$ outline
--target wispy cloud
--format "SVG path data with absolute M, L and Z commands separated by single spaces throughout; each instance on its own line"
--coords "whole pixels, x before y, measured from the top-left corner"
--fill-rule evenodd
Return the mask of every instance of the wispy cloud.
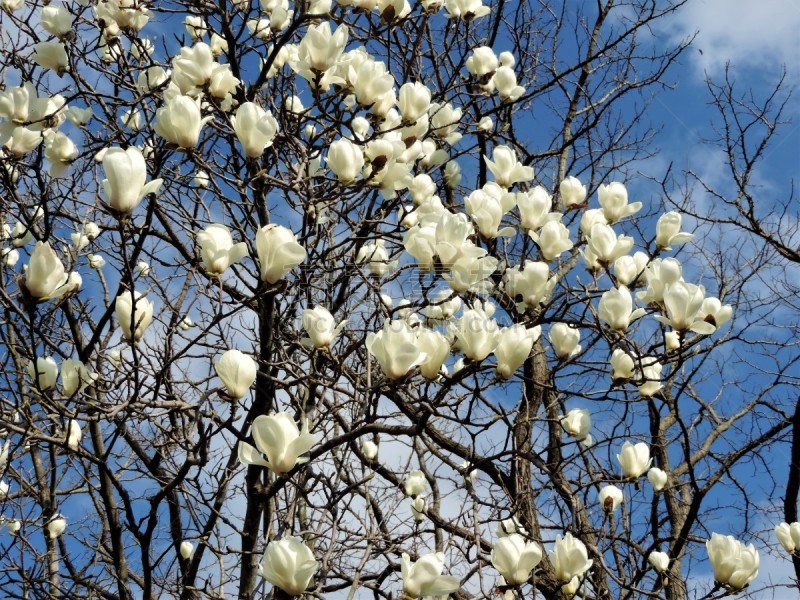
M 707 72 L 711 75 L 719 74 L 729 61 L 736 69 L 764 70 L 766 75 L 774 74 L 781 65 L 786 65 L 790 78 L 794 81 L 800 80 L 800 38 L 796 35 L 800 27 L 800 5 L 784 0 L 763 0 L 757 3 L 750 0 L 701 0 L 690 3 L 682 9 L 670 25 L 670 34 L 679 39 L 698 32 L 695 44 L 697 51 L 692 53 L 692 59 L 697 75 L 701 77 Z

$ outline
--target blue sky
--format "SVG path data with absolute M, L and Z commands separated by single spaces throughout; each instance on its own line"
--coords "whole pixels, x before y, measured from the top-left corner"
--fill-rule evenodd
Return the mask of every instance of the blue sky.
M 695 0 L 683 8 L 656 36 L 667 41 L 675 41 L 697 32 L 694 44 L 682 58 L 680 66 L 670 74 L 676 89 L 657 95 L 651 109 L 651 116 L 665 127 L 658 139 L 662 149 L 661 157 L 664 162 L 673 161 L 678 168 L 692 167 L 715 178 L 722 175 L 718 155 L 710 155 L 702 139 L 710 134 L 709 125 L 718 116 L 709 103 L 710 99 L 705 81 L 706 74 L 716 80 L 722 80 L 726 63 L 730 63 L 730 71 L 742 94 L 752 87 L 757 94 L 762 93 L 778 80 L 782 65 L 786 68 L 788 85 L 796 87 L 800 81 L 800 5 L 792 0 L 765 0 L 758 2 L 747 0 Z M 800 169 L 800 105 L 796 97 L 789 111 L 795 122 L 786 127 L 768 155 L 764 176 L 779 189 L 786 191 L 792 177 L 796 177 Z

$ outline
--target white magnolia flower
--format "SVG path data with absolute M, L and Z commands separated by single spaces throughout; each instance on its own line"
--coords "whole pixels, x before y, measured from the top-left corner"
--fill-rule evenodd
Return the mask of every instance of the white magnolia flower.
M 641 301 L 647 304 L 659 304 L 663 303 L 665 290 L 672 284 L 682 280 L 682 267 L 679 261 L 673 258 L 655 259 L 648 264 L 645 270 L 645 276 L 648 286 L 647 291 L 637 293 L 637 298 Z
M 492 157 L 493 161 L 484 156 L 484 160 L 491 173 L 493 174 L 498 185 L 505 188 L 510 187 L 516 183 L 525 182 L 532 180 L 534 176 L 534 171 L 532 167 L 526 166 L 519 162 L 515 151 L 510 147 L 501 145 L 494 148 Z
M 261 575 L 271 584 L 279 588 L 291 596 L 300 596 L 306 591 L 319 567 L 319 563 L 315 559 L 312 551 L 301 538 L 287 536 L 279 540 L 274 540 L 268 543 L 260 564 Z
M 402 118 L 405 123 L 415 123 L 422 117 L 427 114 L 431 104 L 432 93 L 429 88 L 419 82 L 407 82 L 400 87 L 398 95 L 398 107 L 402 115 Z
M 436 103 L 431 103 L 428 112 L 430 119 L 430 130 L 432 134 L 441 140 L 443 140 L 452 145 L 458 142 L 462 136 L 457 130 L 461 118 L 463 113 L 462 109 L 453 106 L 449 103 L 442 104 Z M 454 166 L 450 169 L 458 169 L 458 177 L 460 180 L 460 167 L 454 162 Z M 455 177 L 455 173 L 451 173 L 449 177 Z M 445 176 L 447 179 L 447 166 Z M 454 188 L 457 184 L 450 186 Z
M 427 357 L 418 345 L 416 333 L 405 320 L 386 321 L 383 329 L 377 333 L 371 332 L 367 335 L 366 346 L 371 355 L 376 357 L 384 374 L 391 379 L 400 379 L 405 376 L 415 367 L 423 363 Z
M 529 236 L 539 247 L 542 259 L 548 262 L 553 260 L 563 253 L 573 247 L 573 243 L 570 239 L 569 235 L 569 231 L 565 225 L 559 221 L 552 220 L 545 223 L 539 231 L 540 232 L 529 231 Z
M 537 230 L 549 221 L 560 220 L 561 216 L 559 212 L 551 212 L 552 204 L 552 198 L 545 188 L 541 186 L 537 186 L 526 192 L 519 192 L 515 195 L 515 199 L 520 215 L 520 226 L 527 230 Z
M 534 343 L 540 336 L 542 329 L 538 326 L 528 329 L 524 324 L 517 324 L 502 329 L 497 338 L 497 343 L 493 351 L 497 361 L 496 371 L 501 378 L 510 378 L 530 355 Z
M 499 66 L 498 58 L 491 47 L 483 46 L 473 48 L 473 53 L 467 59 L 465 64 L 467 69 L 472 76 L 479 79 L 493 75 L 496 70 Z
M 55 360 L 50 356 L 45 357 L 39 357 L 28 362 L 27 369 L 28 374 L 35 383 L 37 388 L 43 391 L 49 391 L 55 389 L 58 375 L 58 366 Z
M 202 127 L 211 120 L 212 116 L 202 117 L 199 100 L 183 95 L 176 95 L 170 99 L 160 108 L 156 112 L 156 118 L 154 126 L 154 131 L 168 142 L 182 149 L 190 149 L 195 147 L 199 140 Z
M 713 570 L 715 580 L 721 584 L 733 590 L 742 590 L 757 577 L 760 564 L 759 554 L 753 545 L 746 546 L 732 536 L 724 536 L 713 532 L 711 539 L 706 542 L 706 547 Z
M 648 561 L 653 568 L 659 573 L 664 573 L 668 571 L 670 561 L 668 553 L 657 551 L 652 551 L 648 557 Z
M 656 228 L 657 233 L 656 238 L 656 244 L 659 249 L 670 250 L 672 245 L 679 245 L 690 241 L 694 238 L 693 234 L 680 231 L 682 221 L 682 217 L 680 213 L 676 211 L 670 211 L 659 217 Z
M 245 396 L 256 379 L 258 370 L 256 362 L 249 356 L 235 349 L 232 349 L 225 352 L 222 356 L 215 364 L 215 370 L 225 386 L 228 396 L 235 399 L 239 399 Z
M 252 434 L 256 447 L 240 440 L 238 447 L 238 457 L 243 464 L 264 466 L 268 468 L 277 474 L 289 473 L 297 464 L 307 463 L 309 459 L 301 456 L 310 450 L 317 441 L 317 435 L 309 432 L 308 420 L 303 419 L 302 430 L 298 428 L 293 418 L 287 412 L 280 412 L 273 415 L 259 415 L 252 423 Z
M 496 88 L 501 101 L 506 103 L 515 102 L 524 94 L 525 90 L 523 86 L 518 85 L 516 74 L 510 66 L 499 66 L 491 80 L 491 84 Z
M 514 227 L 505 227 L 500 229 L 502 218 L 515 206 L 515 195 L 507 192 L 496 184 L 490 182 L 480 189 L 472 192 L 465 200 L 465 210 L 474 221 L 482 237 L 486 239 L 494 239 L 500 236 L 511 237 L 516 233 Z
M 40 15 L 40 21 L 44 29 L 50 34 L 59 38 L 63 38 L 71 31 L 72 25 L 72 18 L 66 7 L 50 5 L 42 8 Z
M 379 239 L 373 243 L 366 243 L 359 249 L 355 260 L 356 264 L 366 264 L 370 272 L 374 275 L 381 277 L 387 274 L 394 265 L 391 261 L 383 239 Z
M 651 484 L 656 492 L 661 491 L 665 486 L 668 480 L 668 476 L 666 472 L 656 467 L 651 467 L 648 472 L 648 479 Z
M 364 155 L 361 147 L 355 144 L 350 140 L 346 138 L 341 138 L 332 142 L 328 150 L 326 162 L 333 172 L 342 183 L 350 183 L 354 181 L 362 171 L 364 164 Z
M 456 577 L 440 575 L 444 568 L 444 553 L 431 553 L 424 556 L 415 562 L 411 562 L 409 555 L 403 552 L 402 557 L 401 571 L 405 598 L 414 599 L 429 596 L 446 596 L 460 589 L 460 582 Z
M 541 547 L 535 542 L 528 542 L 519 534 L 515 533 L 499 538 L 495 543 L 491 555 L 491 563 L 500 573 L 509 585 L 521 585 L 528 581 L 534 568 L 541 562 L 543 555 Z
M 522 313 L 529 308 L 535 308 L 548 300 L 557 282 L 556 277 L 551 277 L 548 263 L 529 260 L 521 270 L 517 265 L 507 269 L 504 274 L 504 288 L 509 297 L 516 302 L 518 312 Z
M 162 179 L 155 179 L 146 184 L 147 173 L 145 160 L 140 150 L 133 146 L 125 150 L 117 147 L 113 147 L 106 150 L 102 159 L 103 168 L 106 178 L 102 182 L 106 204 L 117 213 L 124 214 L 130 214 L 145 196 L 157 193 L 162 183 Z
M 636 365 L 633 357 L 627 352 L 617 347 L 613 352 L 610 361 L 612 369 L 611 377 L 614 382 L 618 384 L 633 379 L 635 375 Z
M 194 545 L 190 542 L 184 539 L 179 546 L 179 550 L 181 557 L 185 560 L 189 560 L 194 552 Z
M 66 440 L 66 444 L 69 449 L 73 451 L 77 451 L 83 436 L 82 430 L 78 422 L 71 418 L 68 425 Z
M 664 366 L 653 357 L 641 357 L 641 370 L 638 374 L 642 381 L 638 388 L 640 395 L 647 397 L 651 397 L 662 389 L 661 378 L 661 374 Z
M 52 177 L 60 177 L 64 175 L 69 165 L 73 163 L 78 157 L 80 152 L 78 148 L 70 138 L 61 132 L 56 132 L 44 135 L 45 145 L 45 157 L 51 164 L 49 172 Z
M 280 225 L 270 224 L 259 229 L 256 235 L 256 246 L 262 281 L 272 284 L 277 283 L 283 276 L 296 267 L 306 259 L 306 251 L 297 241 L 296 235 L 290 230 Z
M 415 521 L 420 522 L 425 520 L 428 507 L 427 506 L 427 502 L 424 496 L 416 496 L 411 502 L 411 511 Z
M 245 242 L 234 243 L 229 229 L 225 225 L 213 223 L 197 234 L 197 239 L 204 268 L 210 275 L 221 275 L 231 265 L 236 263 L 249 253 Z
M 422 494 L 427 489 L 427 481 L 424 474 L 421 470 L 412 470 L 407 473 L 404 478 L 404 491 L 406 495 L 413 498 Z
M 586 439 L 591 428 L 591 416 L 589 411 L 585 409 L 571 409 L 566 415 L 561 418 L 561 424 L 566 433 L 570 435 L 579 441 Z
M 575 206 L 579 206 L 583 204 L 587 195 L 587 188 L 575 177 L 569 176 L 559 184 L 559 193 L 561 204 L 564 209 L 569 209 Z
M 235 117 L 231 118 L 235 133 L 247 157 L 256 158 L 260 157 L 266 148 L 271 146 L 280 126 L 270 111 L 265 110 L 253 102 L 245 102 L 237 109 Z
M 136 342 L 140 340 L 145 330 L 152 323 L 154 312 L 154 306 L 153 302 L 148 301 L 142 293 L 137 291 L 132 294 L 129 290 L 119 295 L 116 299 L 115 306 L 116 315 L 124 335 L 127 340 Z
M 781 544 L 786 551 L 791 554 L 795 553 L 800 547 L 800 522 L 796 522 L 789 524 L 783 522 L 775 528 L 775 534 Z
M 549 338 L 557 357 L 563 361 L 579 353 L 583 347 L 579 344 L 580 338 L 580 330 L 575 326 L 564 323 L 554 323 L 550 329 Z
M 379 449 L 378 444 L 371 440 L 363 440 L 360 444 L 361 450 L 368 461 L 373 461 L 377 458 Z
M 488 279 L 496 270 L 499 262 L 495 257 L 489 256 L 486 249 L 470 244 L 462 249 L 457 258 L 450 267 L 450 272 L 443 275 L 453 291 L 460 293 L 471 291 L 477 293 L 486 292 L 494 286 Z
M 633 298 L 626 286 L 620 284 L 620 288 L 613 288 L 607 291 L 602 296 L 598 308 L 598 314 L 601 320 L 605 322 L 611 329 L 624 332 L 633 320 L 637 319 L 646 314 L 645 309 L 639 308 L 633 311 Z
M 62 389 L 65 396 L 72 396 L 77 392 L 94 383 L 100 377 L 95 373 L 90 373 L 85 364 L 79 360 L 67 359 L 62 362 L 61 369 L 61 373 Z
M 666 315 L 656 318 L 661 322 L 671 327 L 677 331 L 686 331 L 690 330 L 698 334 L 707 335 L 715 332 L 716 326 L 705 320 L 706 315 L 699 314 L 705 300 L 705 287 L 680 281 L 676 281 L 667 287 L 663 299 Z
M 470 308 L 465 309 L 460 319 L 456 322 L 450 324 L 450 332 L 455 338 L 455 347 L 468 358 L 474 361 L 480 361 L 486 358 L 496 347 L 499 340 L 499 326 L 495 320 L 491 318 L 494 311 L 494 306 L 488 302 L 486 307 L 477 303 Z
M 490 14 L 491 10 L 488 6 L 483 6 L 481 0 L 445 0 L 445 6 L 447 11 L 446 18 L 459 18 L 467 22 L 469 22 L 477 18 Z M 433 9 L 429 5 L 429 11 Z
M 443 369 L 443 364 L 450 353 L 451 347 L 450 343 L 446 337 L 438 331 L 422 327 L 417 331 L 417 343 L 421 352 L 425 355 L 425 359 L 420 365 L 420 371 L 426 379 L 433 380 L 437 378 Z
M 584 573 L 590 569 L 593 564 L 593 560 L 588 559 L 588 554 L 585 545 L 578 539 L 573 537 L 570 533 L 566 533 L 564 537 L 556 536 L 554 548 L 548 555 L 551 563 L 555 571 L 555 575 L 558 580 L 566 583 L 571 581 L 575 577 L 581 577 Z
M 626 478 L 631 479 L 637 479 L 649 469 L 652 463 L 649 447 L 646 443 L 642 442 L 635 444 L 629 442 L 625 442 L 620 453 L 617 457 Z
M 329 311 L 324 306 L 317 306 L 312 309 L 304 309 L 302 315 L 302 324 L 304 329 L 308 335 L 311 342 L 316 348 L 325 348 L 329 347 L 335 337 L 346 324 L 346 320 L 337 324 Z
M 33 45 L 34 51 L 32 58 L 33 62 L 45 69 L 50 69 L 60 76 L 70 70 L 69 61 L 65 45 L 60 42 L 48 41 L 42 41 Z
M 62 263 L 48 242 L 38 241 L 31 254 L 24 277 L 21 283 L 29 296 L 37 302 L 43 302 L 53 298 L 58 298 L 74 291 L 79 288 L 82 282 L 80 275 L 75 272 L 67 273 Z
M 611 485 L 607 485 L 601 489 L 598 495 L 598 499 L 602 509 L 606 512 L 614 512 L 622 502 L 624 498 L 623 492 L 618 487 Z
M 609 223 L 614 223 L 641 210 L 643 206 L 641 202 L 628 203 L 628 195 L 626 187 L 621 182 L 613 182 L 607 185 L 600 185 L 598 189 L 598 197 L 605 216 Z
M 648 255 L 642 252 L 638 251 L 631 256 L 627 254 L 616 259 L 613 264 L 613 268 L 618 283 L 625 286 L 634 287 L 640 284 L 645 278 L 644 273 L 650 259 Z
M 48 520 L 45 526 L 48 536 L 51 540 L 55 539 L 62 535 L 67 525 L 66 519 L 61 514 L 56 514 Z

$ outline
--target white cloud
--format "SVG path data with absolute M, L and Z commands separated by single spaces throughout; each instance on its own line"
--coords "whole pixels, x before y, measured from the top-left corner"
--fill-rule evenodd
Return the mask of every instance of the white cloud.
M 737 69 L 754 69 L 763 70 L 766 76 L 774 76 L 782 64 L 786 64 L 790 79 L 799 79 L 800 38 L 796 35 L 800 27 L 800 7 L 790 0 L 763 0 L 756 2 L 749 0 L 700 0 L 688 3 L 676 16 L 671 32 L 675 38 L 683 38 L 699 32 L 694 44 L 697 50 L 690 53 L 698 74 L 702 77 L 705 71 L 714 76 L 721 72 L 728 61 Z

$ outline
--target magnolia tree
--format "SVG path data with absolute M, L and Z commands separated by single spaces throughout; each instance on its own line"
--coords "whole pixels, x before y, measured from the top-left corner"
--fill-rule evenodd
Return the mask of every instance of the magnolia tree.
M 127 598 L 565 598 L 716 597 L 791 583 L 758 579 L 760 556 L 770 552 L 783 561 L 800 546 L 800 525 L 768 522 L 770 507 L 749 504 L 747 476 L 792 424 L 784 369 L 757 390 L 745 385 L 748 361 L 737 352 L 747 278 L 719 267 L 682 215 L 686 197 L 672 205 L 632 175 L 636 160 L 650 156 L 653 131 L 641 124 L 649 99 L 688 43 L 666 48 L 647 32 L 678 9 L 681 2 L 522 3 L 420 0 L 172 2 L 3 0 L 0 111 L 2 205 L 0 482 L 0 585 L 7 597 Z

